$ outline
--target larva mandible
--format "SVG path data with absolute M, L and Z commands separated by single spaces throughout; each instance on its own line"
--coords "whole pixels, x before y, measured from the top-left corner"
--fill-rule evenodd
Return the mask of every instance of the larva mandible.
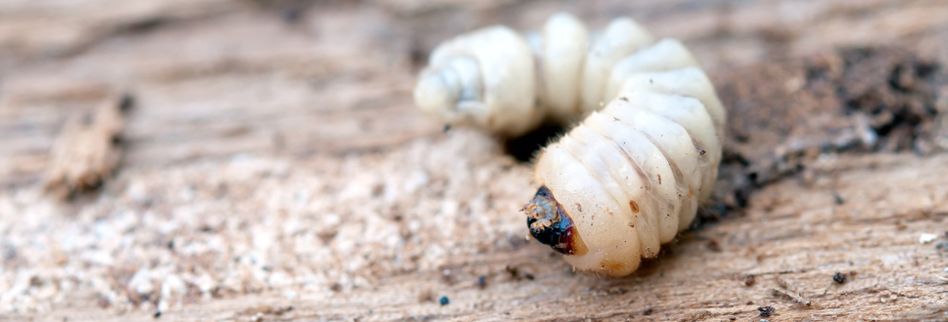
M 422 71 L 414 92 L 417 106 L 451 124 L 468 124 L 504 136 L 519 135 L 537 126 L 545 117 L 564 123 L 581 122 L 556 142 L 543 149 L 535 164 L 535 180 L 541 186 L 524 210 L 532 237 L 560 252 L 574 268 L 622 277 L 636 270 L 642 258 L 656 257 L 662 244 L 671 241 L 678 232 L 687 228 L 694 218 L 699 204 L 709 196 L 718 171 L 726 112 L 711 83 L 687 49 L 676 39 L 657 40 L 630 18 L 615 19 L 602 31 L 591 36 L 584 25 L 572 15 L 562 13 L 551 16 L 540 32 L 522 36 L 507 27 L 497 26 L 478 30 L 443 43 L 431 55 L 429 66 Z

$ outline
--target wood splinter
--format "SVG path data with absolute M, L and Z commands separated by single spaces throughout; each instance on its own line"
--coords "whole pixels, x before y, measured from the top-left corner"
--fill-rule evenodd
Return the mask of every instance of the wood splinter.
M 106 177 L 112 174 L 117 167 L 121 158 L 121 150 L 118 143 L 124 126 L 123 114 L 132 106 L 132 97 L 126 94 L 109 100 L 102 104 L 92 114 L 84 113 L 67 120 L 51 150 L 51 161 L 45 176 L 44 191 L 60 199 L 65 199 L 101 186 Z
M 778 287 L 772 289 L 772 293 L 775 295 L 782 296 L 788 298 L 794 302 L 805 306 L 809 306 L 812 304 L 811 300 L 805 297 L 799 293 L 791 289 L 787 283 L 787 282 L 782 279 L 778 278 L 776 280 Z

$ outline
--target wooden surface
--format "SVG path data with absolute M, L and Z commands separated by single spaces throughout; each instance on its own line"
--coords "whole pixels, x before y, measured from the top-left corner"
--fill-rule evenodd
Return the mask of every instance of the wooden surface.
M 799 107 L 826 121 L 853 114 L 842 93 L 834 100 L 820 100 L 819 91 L 848 86 L 845 72 L 825 87 L 806 78 L 806 67 L 841 48 L 888 45 L 947 68 L 948 6 L 944 1 L 625 1 L 557 2 L 380 0 L 376 1 L 44 1 L 13 0 L 0 3 L 0 271 L 0 320 L 191 321 L 224 320 L 599 320 L 759 320 L 758 307 L 773 306 L 771 321 L 880 319 L 885 320 L 948 320 L 948 157 L 939 147 L 942 119 L 932 116 L 897 126 L 923 126 L 925 149 L 872 147 L 809 153 L 805 143 L 800 171 L 784 171 L 758 183 L 735 183 L 749 174 L 743 165 L 722 180 L 724 217 L 682 235 L 666 252 L 629 278 L 612 279 L 575 273 L 549 249 L 529 240 L 519 208 L 533 192 L 530 164 L 513 161 L 494 138 L 463 129 L 448 130 L 413 110 L 410 92 L 416 72 L 433 46 L 451 35 L 496 22 L 524 29 L 539 26 L 552 11 L 570 10 L 597 27 L 618 14 L 631 15 L 657 35 L 682 38 L 706 67 L 731 110 L 732 127 L 749 129 L 750 139 L 729 138 L 728 153 L 751 163 L 796 155 L 766 153 L 772 144 L 795 151 L 795 141 L 772 137 L 758 121 Z M 42 192 L 44 175 L 53 164 L 52 148 L 65 123 L 124 93 L 132 94 L 135 104 L 125 115 L 121 165 L 100 190 L 65 202 Z M 934 89 L 920 101 L 930 110 L 945 110 L 948 91 L 943 76 L 919 77 Z M 791 138 L 807 127 L 780 126 L 782 117 L 769 118 Z M 830 142 L 841 132 L 827 131 L 806 142 Z M 724 200 L 738 189 L 747 203 Z M 843 285 L 832 281 L 837 271 L 848 276 Z M 859 128 L 859 123 L 842 123 L 843 130 Z

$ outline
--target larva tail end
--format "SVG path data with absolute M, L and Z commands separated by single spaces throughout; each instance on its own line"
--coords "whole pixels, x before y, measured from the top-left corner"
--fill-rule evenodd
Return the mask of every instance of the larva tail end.
M 586 252 L 586 248 L 578 234 L 569 215 L 556 200 L 550 190 L 545 186 L 541 186 L 537 191 L 534 197 L 522 210 L 527 216 L 527 225 L 532 236 L 538 241 L 549 246 L 559 252 L 568 255 L 581 255 Z

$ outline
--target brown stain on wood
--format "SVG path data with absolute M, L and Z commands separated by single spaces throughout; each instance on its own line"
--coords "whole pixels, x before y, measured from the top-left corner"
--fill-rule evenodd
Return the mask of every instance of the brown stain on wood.
M 617 261 L 609 260 L 603 260 L 600 265 L 600 267 L 601 267 L 607 271 L 615 272 L 624 270 L 626 266 L 625 264 Z

